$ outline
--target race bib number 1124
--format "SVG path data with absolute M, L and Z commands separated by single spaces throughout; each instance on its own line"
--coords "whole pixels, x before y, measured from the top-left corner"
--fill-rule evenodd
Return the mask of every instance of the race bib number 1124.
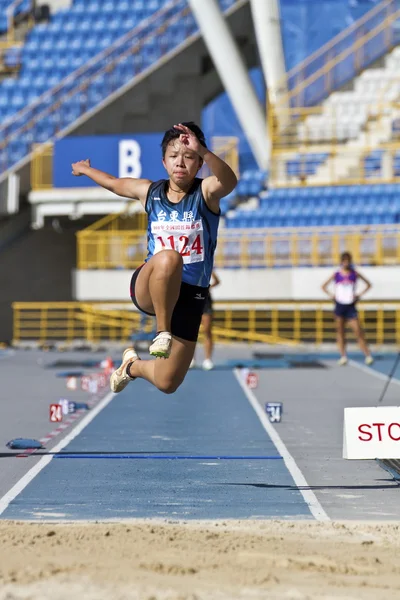
M 204 239 L 201 221 L 197 221 L 194 223 L 187 224 L 184 229 L 181 224 L 174 225 L 170 223 L 152 223 L 152 231 L 154 238 L 155 245 L 154 254 L 166 249 L 170 250 L 174 250 L 180 253 L 183 259 L 184 264 L 196 263 L 204 261 Z

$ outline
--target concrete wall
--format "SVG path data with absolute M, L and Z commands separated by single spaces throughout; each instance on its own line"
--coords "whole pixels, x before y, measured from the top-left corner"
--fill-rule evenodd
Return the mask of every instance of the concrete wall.
M 263 269 L 221 269 L 217 270 L 221 280 L 221 285 L 215 288 L 213 295 L 216 300 L 320 300 L 327 299 L 320 287 L 333 272 L 331 267 L 323 268 Z M 74 297 L 78 300 L 129 300 L 129 286 L 132 272 L 123 270 L 97 270 L 95 271 L 76 271 L 74 277 Z M 358 270 L 372 283 L 373 287 L 365 298 L 371 300 L 400 300 L 400 267 L 389 266 L 387 267 L 366 267 Z

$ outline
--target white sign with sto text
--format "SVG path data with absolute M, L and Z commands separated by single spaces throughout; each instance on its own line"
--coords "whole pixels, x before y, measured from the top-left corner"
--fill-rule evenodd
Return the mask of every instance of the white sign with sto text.
M 381 406 L 377 407 L 370 407 L 346 408 L 344 411 L 344 428 L 343 451 L 343 458 L 348 459 L 396 459 L 400 458 L 400 407 L 390 406 Z

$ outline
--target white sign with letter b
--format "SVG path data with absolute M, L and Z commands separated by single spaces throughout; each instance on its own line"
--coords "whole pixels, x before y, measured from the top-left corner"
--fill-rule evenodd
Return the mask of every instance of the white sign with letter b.
M 140 178 L 142 172 L 141 157 L 141 148 L 138 142 L 134 140 L 121 140 L 119 143 L 119 177 L 122 178 L 127 177 Z

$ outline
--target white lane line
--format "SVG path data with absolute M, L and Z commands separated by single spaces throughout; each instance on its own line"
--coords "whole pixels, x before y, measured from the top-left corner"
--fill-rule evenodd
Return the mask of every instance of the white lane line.
M 384 374 L 377 371 L 372 368 L 357 362 L 351 359 L 349 362 L 350 365 L 369 374 L 386 382 L 389 378 L 389 375 Z M 395 384 L 400 385 L 400 380 L 393 377 L 391 381 L 390 382 Z M 394 363 L 393 361 L 393 365 L 394 367 Z
M 41 471 L 45 467 L 50 463 L 54 455 L 53 454 L 46 456 L 42 457 L 37 464 L 33 467 L 0 499 L 0 515 L 6 510 L 9 505 Z M 106 397 L 101 400 L 97 406 L 90 411 L 70 432 L 70 433 L 61 440 L 51 451 L 53 453 L 59 452 L 84 430 L 89 423 L 108 405 L 115 395 L 114 393 L 110 392 Z
M 310 511 L 316 520 L 321 521 L 330 521 L 330 519 L 311 489 L 307 489 L 309 486 L 304 476 L 297 465 L 295 461 L 277 432 L 262 409 L 257 399 L 252 391 L 245 383 L 242 379 L 241 374 L 239 369 L 234 369 L 234 373 L 237 380 L 252 407 L 256 413 L 262 425 L 277 449 L 293 479 Z

